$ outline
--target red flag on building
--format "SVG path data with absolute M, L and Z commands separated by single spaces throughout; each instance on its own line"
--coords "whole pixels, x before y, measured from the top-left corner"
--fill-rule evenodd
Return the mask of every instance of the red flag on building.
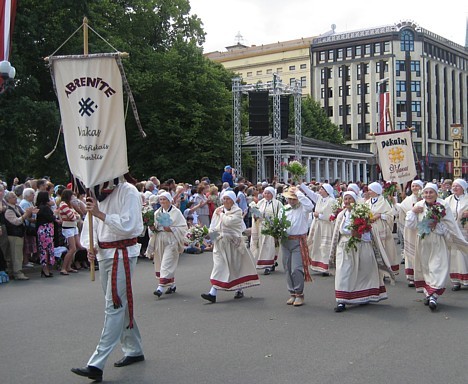
M 387 132 L 389 107 L 390 97 L 389 92 L 383 92 L 379 94 L 379 131 L 380 133 Z
M 11 50 L 11 38 L 13 31 L 14 22 L 16 13 L 17 0 L 0 0 L 0 61 L 9 61 L 9 58 Z

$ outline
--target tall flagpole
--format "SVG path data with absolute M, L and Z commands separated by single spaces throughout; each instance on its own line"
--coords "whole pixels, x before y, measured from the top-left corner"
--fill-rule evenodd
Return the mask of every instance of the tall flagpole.
M 95 255 L 94 248 L 93 224 L 93 215 L 89 210 L 87 214 L 88 218 L 89 240 L 89 248 L 91 253 Z M 88 21 L 87 17 L 83 17 L 83 31 L 84 51 L 84 55 L 88 55 Z M 90 263 L 90 275 L 91 281 L 95 281 L 95 261 Z M 89 195 L 89 188 L 87 192 L 88 197 Z

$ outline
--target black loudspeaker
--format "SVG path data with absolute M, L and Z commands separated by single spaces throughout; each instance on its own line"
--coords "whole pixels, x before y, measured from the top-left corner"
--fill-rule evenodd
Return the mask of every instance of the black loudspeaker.
M 249 93 L 249 132 L 250 136 L 269 136 L 269 91 L 253 91 Z
M 280 115 L 281 139 L 285 139 L 288 137 L 289 123 L 289 112 L 290 108 L 289 103 L 289 97 L 288 95 L 284 95 L 280 97 Z

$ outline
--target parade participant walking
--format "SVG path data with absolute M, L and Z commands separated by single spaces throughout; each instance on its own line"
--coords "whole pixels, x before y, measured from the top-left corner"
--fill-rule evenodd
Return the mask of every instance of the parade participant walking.
M 272 236 L 262 234 L 263 225 L 266 220 L 270 220 L 280 215 L 282 211 L 283 205 L 280 201 L 276 199 L 276 190 L 272 187 L 266 187 L 263 193 L 263 199 L 258 202 L 256 206 L 261 216 L 257 218 L 253 218 L 251 233 L 250 249 L 256 261 L 256 268 L 264 271 L 264 275 L 268 275 L 275 270 L 275 267 L 279 252 L 279 245 Z
M 382 194 L 383 190 L 382 186 L 378 182 L 374 182 L 368 185 L 369 191 L 369 198 L 366 202 L 369 206 L 373 215 L 372 222 L 372 226 L 377 233 L 382 243 L 383 243 L 394 273 L 398 274 L 401 258 L 397 254 L 395 242 L 393 235 L 394 214 L 392 207 Z
M 311 268 L 313 271 L 320 272 L 324 275 L 328 276 L 330 249 L 334 226 L 334 221 L 329 218 L 333 215 L 334 204 L 336 204 L 333 187 L 329 183 L 324 183 L 320 188 L 318 192 L 320 196 L 316 201 L 316 205 L 313 214 L 313 220 L 309 232 L 307 241 L 311 263 Z
M 97 257 L 99 264 L 99 272 L 102 286 L 106 300 L 104 325 L 100 340 L 95 351 L 85 367 L 71 369 L 75 374 L 87 377 L 93 380 L 101 381 L 105 364 L 114 347 L 121 341 L 124 357 L 115 363 L 115 367 L 122 367 L 144 360 L 139 330 L 133 315 L 133 300 L 131 282 L 131 276 L 136 265 L 140 249 L 137 239 L 143 230 L 143 224 L 141 212 L 141 197 L 136 188 L 128 182 L 120 182 L 111 189 L 101 190 L 101 194 L 97 198 L 102 202 L 98 204 L 94 198 L 87 198 L 86 209 L 93 214 L 93 233 L 95 245 L 94 252 L 90 249 L 89 234 L 89 220 L 85 219 L 82 235 L 82 243 L 88 250 L 88 261 L 93 264 Z M 109 194 L 106 198 L 103 193 Z
M 465 239 L 468 240 L 468 196 L 467 191 L 468 183 L 462 179 L 455 179 L 452 184 L 452 195 L 446 198 L 445 200 L 450 208 L 459 227 Z M 459 291 L 462 286 L 468 286 L 468 254 L 454 248 L 451 248 L 450 253 L 450 277 L 452 284 L 452 291 Z
M 423 292 L 425 296 L 424 303 L 434 312 L 438 306 L 438 298 L 445 292 L 445 285 L 449 272 L 449 262 L 450 258 L 449 247 L 456 248 L 464 252 L 468 252 L 468 243 L 464 238 L 450 208 L 444 200 L 438 198 L 438 186 L 433 183 L 427 183 L 423 190 L 423 201 L 418 202 L 406 215 L 406 226 L 417 230 L 418 234 L 415 246 L 414 271 L 414 281 L 417 292 Z
M 335 279 L 335 294 L 337 305 L 334 312 L 343 312 L 348 304 L 366 304 L 370 302 L 378 302 L 387 298 L 387 294 L 383 279 L 379 272 L 379 267 L 377 259 L 381 260 L 388 271 L 392 276 L 391 268 L 382 245 L 378 238 L 374 240 L 370 231 L 364 232 L 356 244 L 356 248 L 349 247 L 348 243 L 353 233 L 350 227 L 351 223 L 351 214 L 353 207 L 358 199 L 357 195 L 351 191 L 345 191 L 343 195 L 344 210 L 338 214 L 334 230 L 330 258 L 330 266 L 336 266 Z M 378 258 L 375 249 L 378 253 Z
M 292 187 L 282 195 L 287 198 L 288 204 L 282 207 L 287 219 L 291 224 L 287 230 L 288 238 L 281 245 L 281 252 L 283 260 L 283 266 L 286 274 L 287 288 L 290 294 L 286 304 L 296 306 L 302 306 L 304 302 L 304 280 L 311 280 L 308 269 L 310 264 L 309 254 L 307 246 L 308 215 L 313 211 L 313 204 L 297 187 Z
M 242 237 L 242 233 L 245 228 L 242 216 L 242 211 L 236 204 L 236 194 L 232 191 L 225 191 L 222 197 L 223 205 L 217 208 L 214 213 L 212 222 L 210 226 L 210 233 L 214 234 L 218 237 L 214 240 L 213 257 L 213 267 L 210 280 L 212 286 L 209 292 L 201 294 L 202 298 L 212 303 L 216 302 L 218 290 L 236 291 L 234 298 L 239 299 L 244 297 L 243 289 L 248 287 L 255 286 L 260 284 L 259 278 L 255 268 L 252 255 L 246 247 Z
M 154 293 L 158 298 L 163 294 L 163 290 L 167 287 L 166 294 L 170 294 L 176 292 L 175 277 L 175 271 L 178 265 L 179 256 L 184 250 L 184 242 L 186 239 L 187 229 L 187 223 L 181 211 L 172 205 L 173 199 L 169 192 L 164 192 L 159 195 L 159 202 L 162 206 L 154 213 L 156 230 L 154 235 L 151 239 L 152 244 L 149 244 L 149 248 L 154 250 L 154 265 L 156 277 L 159 281 L 157 288 Z M 166 218 L 166 222 L 161 219 L 164 215 Z
M 406 197 L 402 202 L 403 203 L 397 205 L 398 211 L 398 217 L 399 223 L 403 229 L 403 254 L 405 265 L 405 273 L 409 288 L 410 287 L 414 287 L 414 260 L 415 246 L 417 238 L 417 230 L 414 228 L 405 227 L 405 221 L 407 212 L 412 209 L 417 202 L 422 200 L 422 190 L 424 186 L 422 181 L 418 180 L 414 180 L 411 184 L 411 190 L 412 194 Z

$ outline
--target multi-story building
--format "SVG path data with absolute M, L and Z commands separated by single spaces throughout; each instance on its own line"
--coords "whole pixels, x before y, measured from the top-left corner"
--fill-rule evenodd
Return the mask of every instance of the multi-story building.
M 468 45 L 464 47 L 437 35 L 411 22 L 402 22 L 394 25 L 337 34 L 333 32 L 313 38 L 301 39 L 259 46 L 246 47 L 240 44 L 227 48 L 227 52 L 208 53 L 207 57 L 222 64 L 242 77 L 243 81 L 251 83 L 272 81 L 273 73 L 278 73 L 284 83 L 291 83 L 297 79 L 301 81 L 304 95 L 310 94 L 314 99 L 319 101 L 331 120 L 342 129 L 347 145 L 365 152 L 375 152 L 371 133 L 379 132 L 379 97 L 381 92 L 388 92 L 390 101 L 389 114 L 391 126 L 384 128 L 403 129 L 412 126 L 415 152 L 421 165 L 421 170 L 426 179 L 450 176 L 450 165 L 453 158 L 453 143 L 450 131 L 450 124 L 464 124 L 463 136 L 466 143 L 468 136 Z M 468 174 L 468 144 L 463 144 L 462 153 L 464 167 L 463 174 Z M 373 167 L 369 167 L 372 178 L 376 176 L 373 172 Z M 371 165 L 376 162 L 375 158 L 368 161 Z

